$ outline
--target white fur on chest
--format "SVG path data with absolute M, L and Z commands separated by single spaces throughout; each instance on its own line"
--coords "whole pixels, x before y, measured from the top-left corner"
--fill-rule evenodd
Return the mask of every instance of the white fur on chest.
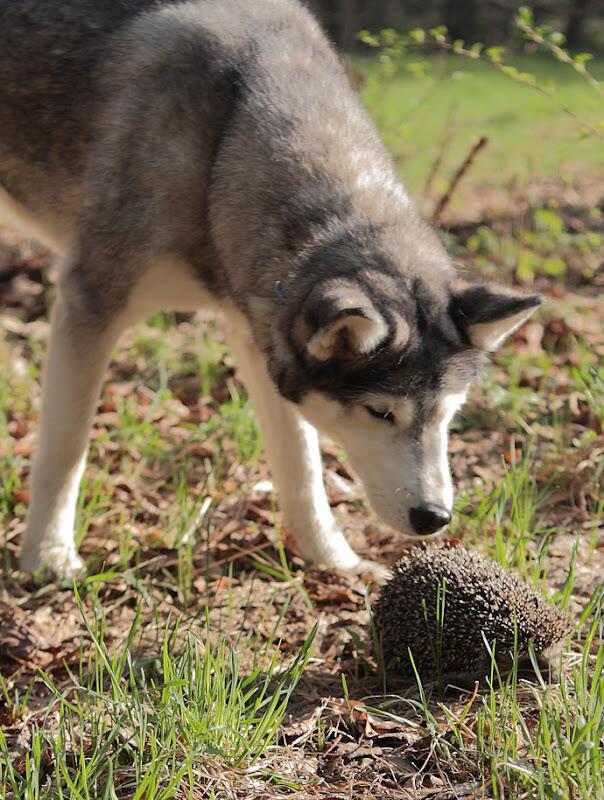
M 219 311 L 218 300 L 208 291 L 186 263 L 176 258 L 164 258 L 153 263 L 131 290 L 127 305 L 122 313 L 125 315 L 125 325 L 132 324 L 161 311 L 192 312 L 202 308 Z

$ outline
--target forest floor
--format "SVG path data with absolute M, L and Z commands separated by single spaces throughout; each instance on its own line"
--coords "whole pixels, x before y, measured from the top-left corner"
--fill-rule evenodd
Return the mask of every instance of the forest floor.
M 308 568 L 288 546 L 255 420 L 218 322 L 206 315 L 158 315 L 121 338 L 99 402 L 77 515 L 77 540 L 88 571 L 78 584 L 39 584 L 17 570 L 20 542 L 29 501 L 28 480 L 39 412 L 41 364 L 48 334 L 47 314 L 53 292 L 50 256 L 5 228 L 0 233 L 0 795 L 15 800 L 156 800 L 210 798 L 541 798 L 549 800 L 604 798 L 604 525 L 604 212 L 602 143 L 544 97 L 505 79 L 486 65 L 436 58 L 421 66 L 419 56 L 389 73 L 369 62 L 355 63 L 352 75 L 411 189 L 428 215 L 479 135 L 488 139 L 439 219 L 446 244 L 467 278 L 490 279 L 542 292 L 547 302 L 496 356 L 451 427 L 450 459 L 457 490 L 455 516 L 447 535 L 513 569 L 571 616 L 574 625 L 555 684 L 510 677 L 469 692 L 383 678 L 371 645 L 371 610 L 379 589 L 367 576 L 338 575 Z M 365 557 L 393 566 L 409 545 L 374 517 L 340 449 L 324 441 L 325 478 L 334 512 L 355 548 Z M 554 77 L 561 99 L 595 124 L 602 113 L 588 87 L 562 65 L 531 56 L 526 65 L 542 79 Z M 603 59 L 590 65 L 599 76 Z
M 484 276 L 542 291 L 548 302 L 497 356 L 453 425 L 450 454 L 458 495 L 449 535 L 513 568 L 572 615 L 576 623 L 556 686 L 510 680 L 471 692 L 402 685 L 394 680 L 384 686 L 370 646 L 370 611 L 378 590 L 368 579 L 310 570 L 282 542 L 279 514 L 254 417 L 218 324 L 201 314 L 184 317 L 160 315 L 125 335 L 115 353 L 99 405 L 78 512 L 77 533 L 88 576 L 77 585 L 38 585 L 16 570 L 28 498 L 27 484 L 39 405 L 40 365 L 48 330 L 46 312 L 52 291 L 46 254 L 4 229 L 0 249 L 0 526 L 3 548 L 0 569 L 0 791 L 8 798 L 338 798 L 603 797 L 604 648 L 602 624 L 604 423 L 604 206 L 583 201 L 595 189 L 568 184 L 516 197 L 514 212 L 474 209 L 469 220 L 448 225 L 447 243 L 470 277 Z M 341 451 L 325 442 L 326 481 L 335 513 L 362 556 L 393 565 L 408 545 L 373 517 Z

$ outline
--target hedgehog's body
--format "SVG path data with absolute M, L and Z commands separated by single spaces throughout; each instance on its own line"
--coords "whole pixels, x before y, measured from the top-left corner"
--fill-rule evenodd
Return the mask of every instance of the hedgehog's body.
M 398 564 L 391 579 L 383 588 L 375 610 L 375 621 L 385 663 L 402 676 L 412 678 L 414 674 L 408 651 L 412 651 L 415 665 L 422 679 L 457 679 L 461 682 L 482 678 L 491 671 L 491 658 L 485 640 L 491 645 L 494 641 L 497 664 L 502 672 L 511 667 L 515 648 L 521 665 L 527 663 L 530 641 L 541 663 L 546 665 L 570 629 L 568 620 L 554 607 L 545 602 L 514 573 L 503 568 L 495 562 L 463 548 L 450 546 L 440 547 L 429 546 L 411 550 Z

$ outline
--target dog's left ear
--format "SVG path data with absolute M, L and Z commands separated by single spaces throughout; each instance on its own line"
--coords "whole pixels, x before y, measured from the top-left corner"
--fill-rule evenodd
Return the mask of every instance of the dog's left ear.
M 327 324 L 313 335 L 308 341 L 307 350 L 310 355 L 320 361 L 327 361 L 335 354 L 336 350 L 340 347 L 352 354 L 369 354 L 385 337 L 389 329 L 382 318 L 360 307 L 353 307 L 348 309 L 344 309 Z
M 328 361 L 338 354 L 345 359 L 368 355 L 378 348 L 391 333 L 389 322 L 385 318 L 362 288 L 342 280 L 337 280 L 329 284 L 318 287 L 305 302 L 303 312 L 294 324 L 293 335 L 299 346 L 313 359 L 324 362 Z M 395 334 L 402 340 L 409 334 L 405 321 L 401 320 L 397 322 Z
M 472 345 L 487 352 L 493 352 L 502 344 L 505 339 L 525 322 L 542 302 L 540 295 L 526 295 L 514 290 L 492 284 L 481 284 L 472 286 L 467 286 L 454 292 L 452 296 L 452 313 L 464 330 Z

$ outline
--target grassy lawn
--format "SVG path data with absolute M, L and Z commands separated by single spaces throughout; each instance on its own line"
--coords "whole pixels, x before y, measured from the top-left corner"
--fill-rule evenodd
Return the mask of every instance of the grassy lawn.
M 466 155 L 473 141 L 481 135 L 489 138 L 488 146 L 475 163 L 465 185 L 465 194 L 475 186 L 501 186 L 514 180 L 524 186 L 537 179 L 575 180 L 579 176 L 603 179 L 604 173 L 604 145 L 595 137 L 584 137 L 573 119 L 560 111 L 547 97 L 514 82 L 487 64 L 444 55 L 427 59 L 418 54 L 399 65 L 394 74 L 385 78 L 385 71 L 374 60 L 356 65 L 365 76 L 363 97 L 400 169 L 400 173 L 413 192 L 420 193 L 444 139 L 443 168 L 434 188 L 440 189 Z M 541 81 L 554 81 L 560 101 L 592 124 L 603 118 L 601 98 L 577 75 L 565 65 L 545 56 L 510 59 L 519 70 L 531 72 Z M 426 77 L 414 77 L 409 70 L 409 63 L 426 63 Z M 590 61 L 590 70 L 599 78 L 604 74 L 604 59 Z
M 385 683 L 371 645 L 370 609 L 378 589 L 363 578 L 312 571 L 288 548 L 254 416 L 218 324 L 204 316 L 160 315 L 122 337 L 99 403 L 78 513 L 77 533 L 88 574 L 78 585 L 37 585 L 16 570 L 28 498 L 27 484 L 38 416 L 41 364 L 48 332 L 45 314 L 53 289 L 41 276 L 48 257 L 7 230 L 0 232 L 0 626 L 0 796 L 18 800 L 156 800 L 210 798 L 533 798 L 560 800 L 604 797 L 604 526 L 604 397 L 603 208 L 577 203 L 577 193 L 563 174 L 594 176 L 602 164 L 602 143 L 584 140 L 537 95 L 464 62 L 468 78 L 455 78 L 456 65 L 436 64 L 432 85 L 399 76 L 378 89 L 370 76 L 363 91 L 411 187 L 419 193 L 450 113 L 455 132 L 445 163 L 456 166 L 474 135 L 485 133 L 491 142 L 466 183 L 479 198 L 519 175 L 528 186 L 537 176 L 557 182 L 556 198 L 532 208 L 517 198 L 506 213 L 448 225 L 446 241 L 470 278 L 486 277 L 544 292 L 545 307 L 495 358 L 453 426 L 451 462 L 458 491 L 451 536 L 509 566 L 571 615 L 573 626 L 555 684 L 493 674 L 487 686 L 466 691 L 403 684 L 392 676 Z M 406 545 L 372 515 L 342 453 L 325 442 L 326 481 L 334 511 L 355 547 L 367 557 L 394 564 Z M 569 79 L 561 89 L 574 103 L 587 103 L 582 84 Z

